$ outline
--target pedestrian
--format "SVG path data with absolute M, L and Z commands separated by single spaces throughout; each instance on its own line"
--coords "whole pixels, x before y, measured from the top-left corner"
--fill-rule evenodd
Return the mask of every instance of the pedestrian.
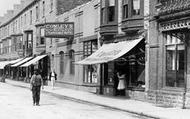
M 43 81 L 41 75 L 39 74 L 39 70 L 35 70 L 33 75 L 32 76 L 31 80 L 30 81 L 30 87 L 32 92 L 33 102 L 33 106 L 36 106 L 34 105 L 39 106 L 41 105 L 39 105 L 40 97 L 40 91 L 42 86 L 42 90 L 44 88 L 43 85 Z
M 125 74 L 120 71 L 121 72 L 117 72 L 117 75 L 119 82 L 117 87 L 119 95 L 125 96 L 125 91 L 126 85 L 125 87 L 126 83 L 125 78 Z
M 52 70 L 49 75 L 49 79 L 51 82 L 52 89 L 54 89 L 55 84 L 55 80 L 57 80 L 57 73 L 56 75 L 55 70 Z

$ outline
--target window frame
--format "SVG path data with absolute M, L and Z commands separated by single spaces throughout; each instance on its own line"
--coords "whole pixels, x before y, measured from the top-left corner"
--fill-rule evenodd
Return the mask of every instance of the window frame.
M 59 52 L 60 58 L 60 74 L 64 74 L 64 52 L 62 51 Z
M 73 75 L 75 74 L 75 63 L 74 65 L 75 59 L 75 51 L 73 49 L 69 51 L 69 55 L 70 65 L 70 74 Z
M 122 7 L 122 13 L 123 11 L 122 15 L 123 19 L 125 19 L 129 18 L 129 0 L 123 0 Z
M 33 14 L 31 9 L 30 12 L 30 25 L 32 25 L 32 19 L 33 21 L 32 16 Z
M 137 0 L 139 1 L 139 13 L 138 14 L 134 14 L 134 1 L 136 0 L 132 0 L 131 3 L 131 13 L 132 17 L 135 16 L 140 16 L 141 14 L 141 0 Z
M 186 50 L 185 52 L 186 47 L 184 42 L 178 40 L 181 40 L 176 38 L 175 37 L 176 41 L 174 42 L 173 40 L 174 36 L 170 35 L 172 34 L 167 33 L 165 35 L 164 33 L 165 40 L 166 38 L 165 45 L 165 85 L 166 87 L 177 88 L 181 88 L 185 86 L 185 75 L 184 77 L 185 70 L 185 66 L 187 65 L 185 61 L 186 53 L 185 54 Z M 182 50 L 183 54 L 183 58 L 182 56 L 183 61 L 180 60 L 180 53 L 179 51 L 181 50 L 178 50 L 178 46 L 181 46 L 185 48 Z M 169 50 L 166 50 L 170 47 L 171 48 L 173 47 L 174 49 L 172 57 L 170 57 L 171 59 L 168 58 L 168 55 L 172 56 L 171 55 L 171 51 L 169 54 Z M 179 82 L 180 80 L 179 74 L 180 76 L 182 74 L 183 82 Z M 181 68 L 180 62 L 183 62 L 182 70 L 181 69 L 180 66 Z M 170 77 L 168 76 L 172 76 L 171 75 L 175 77 Z M 180 74 L 181 70 L 182 71 L 182 73 Z M 171 37 L 170 38 L 170 39 L 167 38 Z M 169 40 L 171 41 L 168 41 Z
M 95 73 L 98 73 L 96 72 L 94 72 L 91 70 L 96 68 L 96 71 L 97 71 L 97 66 L 95 65 L 90 65 L 82 67 L 84 68 L 84 78 L 83 83 L 90 84 L 94 84 L 98 83 L 97 78 L 95 82 L 95 79 L 93 79 L 93 76 L 95 76 Z M 98 49 L 97 38 L 96 40 L 84 41 L 83 44 L 83 54 L 84 52 L 83 57 L 85 58 L 89 56 Z M 96 43 L 96 48 L 93 48 L 93 43 Z
M 39 19 L 39 6 L 36 6 L 36 21 L 40 20 Z
M 42 4 L 42 17 L 45 17 L 45 1 L 43 1 Z

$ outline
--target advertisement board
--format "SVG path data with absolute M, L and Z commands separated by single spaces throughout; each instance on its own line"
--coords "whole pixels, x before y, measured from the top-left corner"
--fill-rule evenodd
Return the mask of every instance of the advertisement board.
M 46 23 L 45 26 L 45 37 L 60 38 L 70 37 L 74 36 L 74 23 L 72 22 L 64 22 L 60 23 L 60 22 L 58 23 Z

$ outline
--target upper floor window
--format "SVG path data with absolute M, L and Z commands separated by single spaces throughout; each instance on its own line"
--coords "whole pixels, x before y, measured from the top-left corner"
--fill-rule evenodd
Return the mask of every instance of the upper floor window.
M 41 10 L 43 10 L 42 13 L 43 18 L 45 15 L 45 1 L 43 1 L 42 4 L 43 9 Z
M 44 28 L 40 28 L 40 45 L 44 45 L 45 43 L 45 36 L 44 38 L 45 34 Z
M 132 14 L 133 16 L 138 15 L 140 15 L 140 0 L 132 0 Z
M 128 13 L 129 15 L 128 10 L 128 0 L 123 0 L 123 17 L 124 19 L 128 18 Z
M 103 24 L 111 22 L 114 22 L 115 20 L 115 0 L 102 0 L 101 3 L 101 23 Z
M 21 21 L 20 25 L 21 23 L 21 29 L 23 25 L 23 17 L 21 15 L 21 18 L 20 23 Z
M 50 11 L 53 11 L 53 0 L 50 0 Z
M 115 17 L 115 0 L 109 0 L 108 13 L 108 22 L 113 22 Z
M 32 24 L 32 9 L 30 12 L 30 24 Z
M 24 16 L 24 22 L 26 25 L 26 13 Z
M 39 18 L 39 9 L 37 5 L 36 7 L 36 20 L 40 19 Z

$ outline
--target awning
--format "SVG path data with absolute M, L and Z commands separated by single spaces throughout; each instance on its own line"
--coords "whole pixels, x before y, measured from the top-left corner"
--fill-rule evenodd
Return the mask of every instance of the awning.
M 38 56 L 28 62 L 27 62 L 24 64 L 19 67 L 27 67 L 33 64 L 34 64 L 41 59 L 47 56 L 48 55 L 41 55 L 39 56 Z
M 15 67 L 19 66 L 24 63 L 32 59 L 34 57 L 28 57 L 20 61 L 13 65 L 11 65 L 11 67 Z
M 1 61 L 0 64 L 0 69 L 5 69 L 3 68 L 7 65 L 16 63 L 23 59 L 24 58 L 20 58 L 20 59 L 8 61 Z
M 0 69 L 5 69 L 3 68 L 11 62 L 9 61 L 3 61 L 1 62 L 0 63 Z
M 116 43 L 105 44 L 101 47 L 95 52 L 91 55 L 83 60 L 78 62 L 76 62 L 76 64 L 87 65 L 97 64 L 104 63 L 115 60 L 116 59 L 122 56 L 128 52 L 138 44 L 144 37 L 139 38 L 134 40 L 125 41 Z
M 9 61 L 10 63 L 8 64 L 14 64 L 24 59 L 25 58 L 20 58 L 18 59 Z

